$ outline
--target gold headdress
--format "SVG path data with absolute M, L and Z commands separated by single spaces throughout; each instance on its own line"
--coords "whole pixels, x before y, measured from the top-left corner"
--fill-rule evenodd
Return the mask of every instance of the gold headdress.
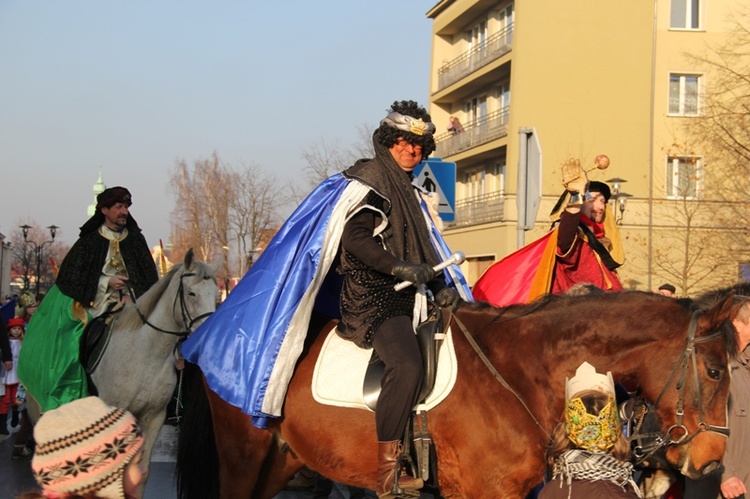
M 615 398 L 614 384 L 610 371 L 606 376 L 596 372 L 595 368 L 585 361 L 577 370 L 574 377 L 566 380 L 566 396 L 565 429 L 569 439 L 579 448 L 591 451 L 606 451 L 614 446 L 620 435 Z M 608 401 L 598 414 L 590 414 L 587 410 L 582 399 L 578 394 L 588 390 L 599 391 L 607 397 Z

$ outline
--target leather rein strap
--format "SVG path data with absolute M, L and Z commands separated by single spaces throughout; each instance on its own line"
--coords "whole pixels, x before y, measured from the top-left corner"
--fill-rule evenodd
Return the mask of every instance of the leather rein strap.
M 712 341 L 723 336 L 721 330 L 711 335 L 699 338 L 695 337 L 698 319 L 703 312 L 698 310 L 693 313 L 688 331 L 685 347 L 666 383 L 655 402 L 655 406 L 658 406 L 660 400 L 679 371 L 679 378 L 675 386 L 679 390 L 679 394 L 676 412 L 676 424 L 671 426 L 664 434 L 666 445 L 674 444 L 679 445 L 687 443 L 700 433 L 706 431 L 712 431 L 727 437 L 729 433 L 729 427 L 710 425 L 704 421 L 702 402 L 701 387 L 698 372 L 696 349 L 696 344 Z M 697 402 L 700 420 L 697 431 L 691 434 L 682 423 L 684 412 L 686 381 L 687 371 L 692 366 L 694 382 L 697 390 Z M 684 434 L 676 439 L 672 439 L 671 434 L 673 430 L 680 430 Z
M 476 342 L 471 334 L 459 318 L 455 314 L 451 315 L 472 347 L 482 361 L 498 382 L 507 390 L 512 393 L 525 409 L 532 419 L 550 441 L 551 437 L 537 419 L 525 402 L 520 396 L 506 381 L 495 368 Z
M 149 322 L 139 309 L 137 303 L 132 287 L 128 284 L 128 290 L 138 315 L 142 322 L 158 332 L 179 336 L 183 339 L 187 338 L 192 332 L 192 328 L 195 323 L 200 320 L 211 315 L 214 312 L 207 312 L 194 318 L 191 317 L 186 305 L 184 293 L 184 286 L 183 279 L 186 277 L 191 277 L 198 274 L 192 272 L 180 274 L 180 281 L 178 291 L 175 297 L 175 305 L 179 298 L 182 319 L 185 329 L 181 331 L 172 331 L 161 328 Z M 178 324 L 180 322 L 175 320 Z
M 670 376 L 655 403 L 656 407 L 672 380 L 679 370 L 680 374 L 679 380 L 676 386 L 679 391 L 679 397 L 676 412 L 677 416 L 675 425 L 673 425 L 658 439 L 659 445 L 648 453 L 642 460 L 654 453 L 659 448 L 669 445 L 682 445 L 688 442 L 704 431 L 712 431 L 725 436 L 729 436 L 729 427 L 710 425 L 704 422 L 700 384 L 698 376 L 697 360 L 695 348 L 696 344 L 710 341 L 723 337 L 722 333 L 718 332 L 711 335 L 699 338 L 695 338 L 697 322 L 701 312 L 697 310 L 692 316 L 687 335 L 686 344 Z M 698 430 L 691 435 L 682 422 L 684 414 L 685 390 L 685 380 L 691 360 L 693 369 L 694 379 L 697 389 L 698 397 L 699 419 Z M 551 439 L 550 435 L 542 426 L 519 394 L 509 385 L 495 368 L 476 342 L 469 331 L 456 315 L 451 315 L 472 347 L 487 368 L 503 387 L 514 395 L 545 435 Z M 676 429 L 682 431 L 683 435 L 677 439 L 672 439 L 671 432 Z

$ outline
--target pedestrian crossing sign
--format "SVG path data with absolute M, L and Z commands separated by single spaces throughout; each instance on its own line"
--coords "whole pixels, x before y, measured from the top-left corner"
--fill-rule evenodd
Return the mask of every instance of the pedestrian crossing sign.
M 439 158 L 429 158 L 428 160 L 421 163 L 415 168 L 414 173 L 415 178 L 414 183 L 419 186 L 430 192 L 436 192 L 439 197 L 439 215 L 444 222 L 451 222 L 455 220 L 455 201 L 456 179 L 456 163 L 448 162 L 444 162 Z

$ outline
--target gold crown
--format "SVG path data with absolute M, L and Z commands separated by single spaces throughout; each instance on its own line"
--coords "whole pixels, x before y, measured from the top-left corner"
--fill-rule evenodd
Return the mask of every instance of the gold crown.
M 613 399 L 610 395 L 608 402 L 597 415 L 589 414 L 581 398 L 574 398 L 568 401 L 565 416 L 565 429 L 569 439 L 579 448 L 591 451 L 606 451 L 612 448 L 618 440 L 620 434 L 615 406 Z
M 410 132 L 416 135 L 420 135 L 420 136 L 424 135 L 424 134 L 427 129 L 427 124 L 421 119 L 411 120 L 410 125 Z

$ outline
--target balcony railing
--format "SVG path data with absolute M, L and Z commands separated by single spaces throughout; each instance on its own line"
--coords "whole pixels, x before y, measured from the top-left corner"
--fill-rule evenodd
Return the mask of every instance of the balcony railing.
M 435 136 L 436 146 L 435 156 L 444 158 L 462 151 L 505 136 L 508 134 L 508 106 L 487 115 L 481 119 L 465 124 L 463 132 L 454 134 L 450 132 Z
M 443 89 L 469 74 L 495 60 L 510 51 L 512 47 L 513 24 L 511 23 L 502 30 L 492 35 L 486 41 L 451 61 L 445 63 L 442 67 L 438 69 L 438 91 Z
M 480 224 L 503 220 L 504 214 L 504 195 L 500 191 L 464 199 L 456 202 L 455 213 L 455 220 L 445 225 L 448 229 Z

